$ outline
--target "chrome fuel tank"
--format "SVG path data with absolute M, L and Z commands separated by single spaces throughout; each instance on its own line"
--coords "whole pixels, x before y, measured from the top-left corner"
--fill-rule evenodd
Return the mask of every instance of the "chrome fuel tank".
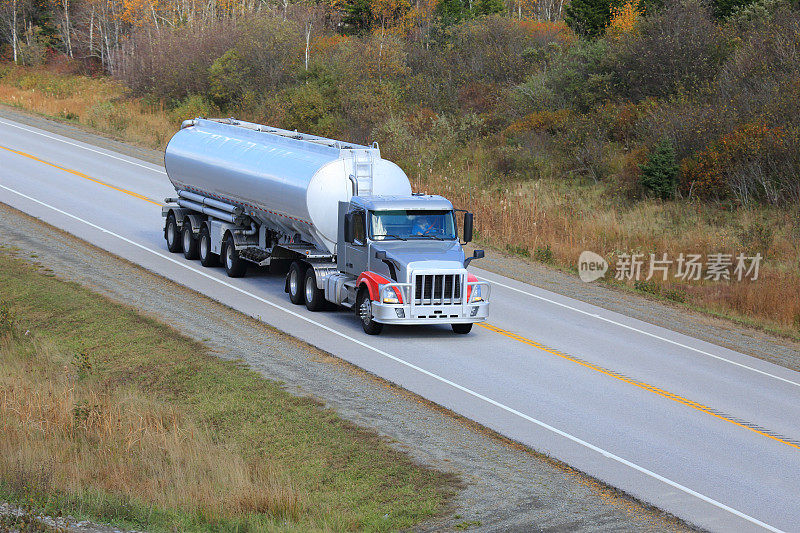
M 176 189 L 199 193 L 242 206 L 246 214 L 256 217 L 268 225 L 291 236 L 299 233 L 301 238 L 331 253 L 335 253 L 338 225 L 338 201 L 348 201 L 355 192 L 362 196 L 411 195 L 411 188 L 407 176 L 397 165 L 380 157 L 378 146 L 362 146 L 235 120 L 194 119 L 186 122 L 170 141 L 165 151 L 165 165 L 168 177 Z

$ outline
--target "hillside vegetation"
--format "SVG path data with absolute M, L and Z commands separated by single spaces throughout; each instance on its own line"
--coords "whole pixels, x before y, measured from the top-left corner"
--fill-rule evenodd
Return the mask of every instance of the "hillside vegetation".
M 674 276 L 616 283 L 797 336 L 800 329 L 800 9 L 790 0 L 662 0 L 574 0 L 566 5 L 556 0 L 332 0 L 262 3 L 121 2 L 85 0 L 27 10 L 28 27 L 6 54 L 29 67 L 6 65 L 0 79 L 1 101 L 82 124 L 161 149 L 182 119 L 198 116 L 231 116 L 354 141 L 379 141 L 383 154 L 405 168 L 416 190 L 445 194 L 459 206 L 475 211 L 481 243 L 572 270 L 584 249 L 606 256 L 612 268 L 627 254 L 676 258 L 681 254 L 764 256 L 757 281 L 684 280 Z

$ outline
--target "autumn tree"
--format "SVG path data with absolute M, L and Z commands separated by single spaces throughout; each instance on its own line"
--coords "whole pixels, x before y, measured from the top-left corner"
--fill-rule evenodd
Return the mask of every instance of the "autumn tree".
M 631 0 L 627 0 L 624 4 L 612 8 L 612 18 L 606 30 L 607 35 L 614 37 L 618 37 L 633 30 L 641 15 L 639 4 Z
M 12 47 L 13 59 L 15 63 L 19 61 L 19 36 L 20 28 L 25 26 L 24 21 L 31 8 L 31 4 L 30 0 L 0 0 L 0 24 L 2 24 L 3 34 Z

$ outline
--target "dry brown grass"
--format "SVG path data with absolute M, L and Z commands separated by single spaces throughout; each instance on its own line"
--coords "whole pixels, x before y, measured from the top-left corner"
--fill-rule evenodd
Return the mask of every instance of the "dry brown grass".
M 0 102 L 40 114 L 72 121 L 84 125 L 126 141 L 130 141 L 155 149 L 162 149 L 179 126 L 180 119 L 166 112 L 162 104 L 148 104 L 140 99 L 126 98 L 123 86 L 111 79 L 59 74 L 21 67 L 5 66 L 0 72 Z
M 685 282 L 671 278 L 655 285 L 654 292 L 691 305 L 793 335 L 800 333 L 800 219 L 790 211 L 771 209 L 739 210 L 732 214 L 718 206 L 675 202 L 643 201 L 622 205 L 603 194 L 602 188 L 575 187 L 546 180 L 510 184 L 500 189 L 468 188 L 463 179 L 431 180 L 417 184 L 422 190 L 447 196 L 460 206 L 476 213 L 476 227 L 481 243 L 540 259 L 550 257 L 549 263 L 575 269 L 581 251 L 590 250 L 605 256 L 613 267 L 620 253 L 667 254 L 672 260 L 683 254 L 743 253 L 749 257 L 759 252 L 765 256 L 758 280 L 751 282 L 717 282 L 711 281 Z
M 249 463 L 241 456 L 213 442 L 209 434 L 178 409 L 166 403 L 152 400 L 133 390 L 106 390 L 86 375 L 89 360 L 71 359 L 53 347 L 12 328 L 7 328 L 0 340 L 0 442 L 0 478 L 20 490 L 47 492 L 54 489 L 78 496 L 88 490 L 95 490 L 166 509 L 176 509 L 205 516 L 209 521 L 221 517 L 257 513 L 277 517 L 297 516 L 303 505 L 301 498 L 291 486 L 271 472 L 268 465 Z

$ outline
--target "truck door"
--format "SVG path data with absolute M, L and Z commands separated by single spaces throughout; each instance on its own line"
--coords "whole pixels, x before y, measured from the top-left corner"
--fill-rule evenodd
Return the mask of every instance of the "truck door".
M 352 242 L 347 242 L 345 246 L 346 252 L 345 272 L 355 275 L 358 275 L 366 269 L 367 265 L 367 252 L 366 221 L 366 211 L 362 209 L 357 208 L 352 211 Z

